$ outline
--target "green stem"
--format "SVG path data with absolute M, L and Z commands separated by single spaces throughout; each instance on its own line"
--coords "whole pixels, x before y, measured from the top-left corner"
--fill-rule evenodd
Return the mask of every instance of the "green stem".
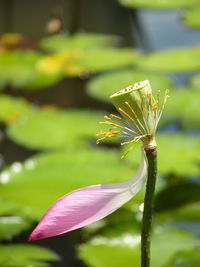
M 155 188 L 157 172 L 157 153 L 156 148 L 150 150 L 146 150 L 146 154 L 148 165 L 148 174 L 147 181 L 145 198 L 144 203 L 143 220 L 142 224 L 141 241 L 141 267 L 150 267 L 150 249 L 151 235 L 152 225 L 153 209 L 153 205 Z

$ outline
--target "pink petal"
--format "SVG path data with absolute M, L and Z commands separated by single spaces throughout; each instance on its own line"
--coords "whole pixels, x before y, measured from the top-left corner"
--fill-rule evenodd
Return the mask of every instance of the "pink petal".
M 142 149 L 142 156 L 140 166 L 136 174 L 130 180 L 120 183 L 94 185 L 76 190 L 66 195 L 54 203 L 45 214 L 34 231 L 30 234 L 29 240 L 36 240 L 65 233 L 82 227 L 97 221 L 105 217 L 113 212 L 124 204 L 129 200 L 140 190 L 144 183 L 147 171 L 146 160 Z

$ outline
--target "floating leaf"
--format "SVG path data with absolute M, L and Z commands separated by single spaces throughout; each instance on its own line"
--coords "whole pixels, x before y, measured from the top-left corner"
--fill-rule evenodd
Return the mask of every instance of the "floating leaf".
M 183 8 L 193 6 L 199 4 L 199 1 L 197 0 L 189 0 L 191 1 L 185 0 L 164 0 L 166 1 L 160 0 L 153 0 L 155 1 L 147 0 L 119 0 L 120 3 L 125 6 L 129 8 L 147 8 L 166 9 Z
M 11 201 L 7 201 L 3 200 L 0 198 L 0 216 L 11 216 L 9 215 L 13 214 L 17 216 L 25 218 L 23 217 L 26 217 L 23 215 L 25 215 L 23 211 L 21 211 L 20 207 L 15 203 Z
M 173 85 L 172 81 L 168 78 L 164 76 L 149 72 L 143 72 L 136 70 L 132 69 L 128 69 L 128 70 L 117 71 L 105 74 L 103 74 L 92 79 L 87 85 L 87 91 L 89 94 L 95 98 L 108 102 L 109 101 L 109 96 L 121 89 L 125 88 L 131 84 L 132 84 L 139 81 L 146 80 L 146 79 L 151 81 L 152 88 L 155 90 L 171 88 Z
M 158 170 L 160 174 L 173 174 L 181 176 L 186 176 L 190 177 L 193 175 L 199 175 L 200 165 L 200 144 L 198 136 L 192 136 L 177 134 L 164 134 L 162 135 L 157 135 L 159 161 L 158 162 Z M 135 146 L 132 152 L 128 153 L 124 160 L 129 160 L 131 163 L 134 160 L 138 159 L 139 155 L 139 147 Z M 122 153 L 127 152 L 127 148 L 125 145 Z
M 33 51 L 26 51 L 14 50 L 16 51 L 0 52 L 0 84 L 1 88 L 5 88 L 6 85 L 9 85 L 14 88 L 19 89 L 29 90 L 40 89 L 47 87 L 58 82 L 61 78 L 61 74 L 59 73 L 55 75 L 47 75 L 40 72 L 37 67 L 37 62 L 41 59 L 42 55 L 40 53 Z
M 200 220 L 200 202 L 195 202 L 197 203 L 187 204 L 183 206 L 166 211 L 161 212 L 156 215 L 156 221 L 159 222 L 164 222 L 168 221 L 172 222 L 177 221 L 183 221 L 187 222 L 192 221 L 192 222 L 196 221 L 199 222 Z M 171 198 L 171 195 L 170 196 Z
M 53 52 L 64 51 L 62 50 L 73 49 L 81 49 L 85 50 L 98 49 L 104 47 L 110 46 L 116 43 L 117 39 L 116 36 L 108 35 L 104 34 L 90 33 L 78 33 L 73 35 L 61 34 L 43 38 L 40 42 L 39 44 L 41 48 L 47 51 Z
M 96 139 L 95 135 L 99 128 L 100 127 L 99 122 L 103 117 L 102 113 L 93 111 L 85 110 L 66 110 L 68 111 L 53 109 L 48 109 L 44 110 L 37 110 L 30 112 L 21 118 L 15 123 L 8 127 L 7 132 L 11 139 L 20 144 L 28 147 L 34 149 L 45 149 L 63 147 L 68 147 L 76 145 L 81 145 L 86 144 L 89 138 Z
M 87 264 L 92 267 L 117 267 L 124 266 L 129 267 L 133 266 L 138 267 L 140 266 L 140 235 L 129 231 L 125 227 L 123 232 L 118 233 L 115 231 L 113 235 L 105 236 L 101 236 L 94 238 L 90 241 L 85 244 L 81 245 L 79 253 L 79 257 Z M 155 232 L 152 239 L 152 245 L 151 262 L 153 267 L 163 267 L 171 258 L 177 251 L 182 250 L 186 250 L 194 247 L 199 244 L 195 237 L 187 232 L 173 229 L 164 229 Z
M 84 51 L 75 49 L 67 50 L 48 55 L 41 59 L 38 66 L 41 71 L 47 74 L 65 73 L 65 75 L 70 76 L 79 76 L 82 74 L 93 72 L 98 72 L 117 68 L 132 65 L 135 63 L 139 56 L 139 53 L 129 48 L 114 49 L 112 48 L 102 48 L 104 49 L 90 50 Z
M 0 121 L 7 123 L 9 123 L 13 122 L 20 117 L 25 114 L 31 109 L 31 105 L 28 102 L 21 98 L 17 97 L 13 97 L 6 95 L 0 94 Z
M 50 265 L 44 262 L 46 261 L 58 261 L 59 257 L 53 252 L 47 249 L 43 248 L 39 246 L 31 245 L 17 244 L 14 244 L 10 245 L 0 245 L 0 265 L 3 266 L 9 267 L 18 266 L 29 266 L 46 267 Z
M 183 17 L 184 21 L 188 26 L 195 27 L 200 27 L 200 6 L 196 6 L 192 8 L 187 10 L 186 11 Z
M 200 184 L 197 184 L 190 181 L 181 181 L 181 182 L 174 184 L 170 185 L 162 190 L 156 195 L 155 200 L 155 211 L 159 212 L 177 208 L 185 205 L 191 203 L 200 202 Z
M 170 97 L 165 107 L 161 121 L 161 125 L 169 123 L 171 121 L 176 120 L 179 122 L 180 126 L 184 128 L 185 129 L 189 129 L 193 128 L 195 129 L 199 129 L 200 125 L 199 114 L 199 104 L 200 92 L 199 90 L 185 89 L 181 89 L 179 90 L 171 90 L 169 94 L 170 94 Z
M 134 50 L 129 48 L 110 49 L 92 50 L 87 52 L 81 53 L 79 58 L 74 62 L 78 64 L 86 71 L 89 72 L 98 72 L 117 68 L 122 67 L 133 65 L 135 64 L 139 57 L 139 53 Z
M 198 74 L 192 76 L 190 80 L 189 84 L 191 88 L 195 88 L 199 89 L 200 87 L 200 73 L 196 73 Z
M 81 75 L 84 70 L 80 65 L 80 64 L 75 62 L 78 57 L 79 60 L 81 53 L 77 50 L 65 50 L 67 51 L 63 51 L 56 53 L 50 54 L 43 57 L 38 63 L 38 69 L 45 74 L 49 75 L 53 75 L 57 74 L 62 73 L 68 76 L 77 76 Z
M 200 265 L 200 247 L 194 247 L 196 248 L 185 250 L 187 251 L 182 251 L 178 252 L 174 255 L 170 261 L 166 266 L 167 267 L 199 267 Z
M 12 237 L 17 235 L 21 232 L 25 230 L 30 227 L 30 223 L 21 217 L 15 216 L 3 216 L 5 217 L 0 217 L 0 240 L 8 240 L 12 238 Z
M 7 169 L 4 169 L 0 176 L 0 197 L 1 201 L 12 202 L 21 207 L 25 216 L 38 219 L 55 200 L 73 190 L 86 186 L 94 184 L 114 182 L 125 180 L 129 178 L 133 175 L 135 168 L 126 163 L 121 161 L 119 155 L 114 151 L 106 149 L 81 149 L 83 150 L 60 151 L 39 155 L 29 159 L 22 164 L 18 164 L 18 168 L 14 165 Z
M 138 62 L 138 67 L 140 67 L 143 69 L 151 71 L 166 72 L 175 72 L 192 71 L 196 70 L 200 68 L 200 64 L 199 60 L 200 54 L 200 46 L 195 46 L 197 47 L 193 47 L 165 50 L 155 52 L 148 54 L 139 61 Z

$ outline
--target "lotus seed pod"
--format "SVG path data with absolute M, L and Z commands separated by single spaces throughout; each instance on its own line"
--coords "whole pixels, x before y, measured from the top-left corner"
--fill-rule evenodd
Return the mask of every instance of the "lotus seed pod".
M 128 122 L 134 129 L 139 127 L 139 130 L 143 133 L 144 133 L 144 129 L 142 129 L 147 127 L 144 125 L 137 125 L 136 127 L 135 121 L 139 121 L 143 124 L 144 123 L 145 111 L 144 106 L 146 106 L 148 100 L 148 103 L 152 95 L 152 91 L 151 86 L 148 80 L 144 80 L 144 81 L 136 83 L 114 94 L 110 97 L 111 101 L 116 108 L 119 112 Z

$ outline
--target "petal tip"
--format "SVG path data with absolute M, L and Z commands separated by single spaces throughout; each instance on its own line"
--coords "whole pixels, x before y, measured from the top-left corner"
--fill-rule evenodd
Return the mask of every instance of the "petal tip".
M 41 239 L 46 238 L 41 232 L 35 231 L 36 229 L 30 234 L 28 241 L 33 241 Z

